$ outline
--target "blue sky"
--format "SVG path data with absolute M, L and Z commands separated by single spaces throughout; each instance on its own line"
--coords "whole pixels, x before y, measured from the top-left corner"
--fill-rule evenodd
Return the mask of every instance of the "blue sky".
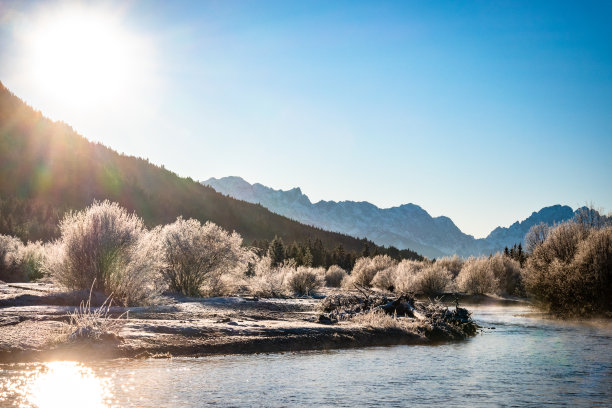
M 198 179 L 235 175 L 276 188 L 300 187 L 313 200 L 363 200 L 385 207 L 411 202 L 420 205 L 432 215 L 448 215 L 463 231 L 481 238 L 498 225 L 506 226 L 545 206 L 559 203 L 577 207 L 588 201 L 612 211 L 612 2 L 344 2 L 290 1 L 135 2 L 105 3 L 104 12 L 113 13 L 123 30 L 145 40 L 151 51 L 140 66 L 139 85 L 115 103 L 101 106 L 90 103 L 91 109 L 54 101 L 54 93 L 43 94 L 22 71 L 28 60 L 21 50 L 19 33 L 59 7 L 57 2 L 1 2 L 0 79 L 15 93 L 52 118 L 68 122 L 84 135 L 126 153 L 146 157 L 182 175 Z

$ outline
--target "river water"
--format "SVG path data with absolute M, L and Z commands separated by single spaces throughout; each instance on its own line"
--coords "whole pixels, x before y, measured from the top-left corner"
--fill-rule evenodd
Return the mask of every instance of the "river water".
M 100 407 L 123 406 L 146 407 L 257 406 L 420 406 L 612 406 L 612 324 L 608 322 L 565 322 L 544 319 L 526 307 L 489 307 L 472 307 L 474 320 L 488 328 L 476 337 L 464 342 L 433 346 L 401 346 L 346 350 L 216 357 L 137 360 L 117 360 L 84 364 L 73 362 L 58 362 L 39 364 L 0 365 L 0 406 L 43 407 Z

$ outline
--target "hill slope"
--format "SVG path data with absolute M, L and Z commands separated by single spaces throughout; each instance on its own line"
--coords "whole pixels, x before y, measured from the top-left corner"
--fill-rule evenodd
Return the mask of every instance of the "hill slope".
M 16 235 L 25 240 L 48 239 L 57 236 L 57 222 L 66 210 L 79 210 L 89 205 L 95 200 L 109 199 L 140 215 L 149 226 L 172 222 L 179 216 L 205 221 L 210 220 L 226 229 L 238 231 L 248 243 L 254 240 L 272 240 L 276 234 L 287 242 L 320 239 L 326 248 L 331 249 L 340 244 L 348 251 L 360 252 L 367 241 L 305 225 L 273 213 L 261 206 L 230 198 L 189 178 L 183 178 L 144 159 L 119 154 L 103 145 L 90 142 L 64 123 L 51 121 L 16 97 L 0 83 L 0 234 Z
M 531 226 L 542 222 L 552 224 L 570 219 L 574 216 L 574 212 L 570 207 L 558 205 L 544 208 L 523 221 L 515 223 L 507 228 L 497 227 L 486 239 L 477 239 L 464 233 L 447 217 L 432 217 L 418 205 L 410 204 L 384 209 L 379 208 L 368 202 L 335 201 L 321 201 L 314 203 L 298 188 L 285 191 L 272 189 L 257 183 L 252 185 L 239 177 L 225 177 L 220 179 L 212 178 L 203 182 L 224 194 L 253 203 L 259 203 L 274 212 L 311 225 L 356 236 L 367 236 L 379 245 L 394 246 L 398 248 L 411 248 L 428 257 L 438 257 L 457 253 L 462 256 L 468 256 L 492 253 L 522 242 L 525 235 Z

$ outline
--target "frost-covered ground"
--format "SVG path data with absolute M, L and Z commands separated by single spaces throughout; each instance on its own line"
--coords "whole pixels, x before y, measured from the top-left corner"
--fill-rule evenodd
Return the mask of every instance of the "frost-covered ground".
M 346 348 L 379 345 L 428 343 L 427 328 L 432 327 L 431 321 L 417 313 L 415 317 L 403 317 L 397 325 L 393 319 L 387 316 L 380 323 L 378 314 L 360 319 L 327 319 L 320 307 L 321 298 L 260 299 L 240 297 L 206 298 L 162 297 L 161 304 L 155 306 L 125 308 L 112 306 L 109 310 L 111 319 L 124 314 L 116 326 L 116 334 L 101 341 L 76 341 L 67 339 L 72 329 L 68 322 L 68 314 L 74 311 L 78 302 L 74 294 L 60 293 L 50 284 L 0 284 L 0 361 L 44 360 L 67 356 L 82 359 L 164 355 L 187 356 Z

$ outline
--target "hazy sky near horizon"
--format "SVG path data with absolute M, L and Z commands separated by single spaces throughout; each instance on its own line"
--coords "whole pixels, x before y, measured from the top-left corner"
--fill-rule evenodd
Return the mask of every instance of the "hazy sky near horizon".
M 198 180 L 234 175 L 278 189 L 298 187 L 313 200 L 358 200 L 386 207 L 414 202 L 434 216 L 447 215 L 465 232 L 482 238 L 498 225 L 507 226 L 550 204 L 566 204 L 575 208 L 588 202 L 612 211 L 612 2 L 526 1 L 522 2 L 244 1 L 179 2 L 149 1 L 113 2 L 24 2 L 0 0 L 0 79 L 12 92 L 53 119 L 65 121 L 86 137 L 130 155 L 145 157 L 178 173 Z M 96 63 L 81 65 L 87 76 L 72 73 L 84 55 Z M 52 35 L 62 15 L 74 16 L 61 25 L 64 37 Z M 91 27 L 99 27 L 100 38 L 86 36 Z

